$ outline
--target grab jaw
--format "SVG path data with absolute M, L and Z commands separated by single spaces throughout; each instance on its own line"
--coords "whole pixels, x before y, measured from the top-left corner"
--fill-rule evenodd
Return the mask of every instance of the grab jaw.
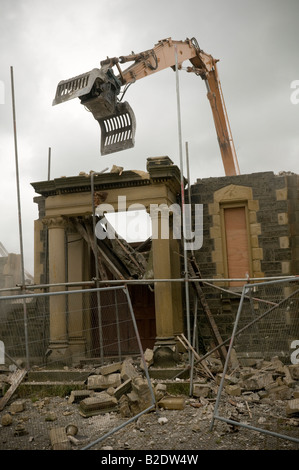
M 120 92 L 121 83 L 115 76 L 110 68 L 106 67 L 99 69 L 94 69 L 86 73 L 70 79 L 59 82 L 57 87 L 55 99 L 53 101 L 53 106 L 75 98 L 79 98 L 81 102 L 92 114 L 99 124 L 101 129 L 101 155 L 105 155 L 124 150 L 134 147 L 135 143 L 136 121 L 134 113 L 128 102 L 119 102 L 116 95 Z

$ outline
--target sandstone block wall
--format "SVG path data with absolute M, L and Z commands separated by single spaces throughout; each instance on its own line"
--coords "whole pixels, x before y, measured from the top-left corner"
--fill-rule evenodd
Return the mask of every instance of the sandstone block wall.
M 228 177 L 199 179 L 191 187 L 192 204 L 203 204 L 203 247 L 195 253 L 203 278 L 223 278 L 227 277 L 225 253 L 223 246 L 223 226 L 221 226 L 221 204 L 230 202 L 235 203 L 243 201 L 246 205 L 248 230 L 249 248 L 251 259 L 251 269 L 250 276 L 255 278 L 294 275 L 299 273 L 299 175 L 285 173 L 276 175 L 272 172 L 264 172 Z M 230 336 L 239 303 L 239 297 L 205 286 L 205 294 L 223 339 Z M 211 340 L 210 331 L 201 313 L 200 318 L 200 341 L 205 345 L 210 344 Z M 279 329 L 286 335 L 290 328 L 286 330 L 283 317 Z M 250 338 L 244 336 L 244 352 L 248 347 Z M 288 348 L 289 341 L 284 341 L 279 347 Z M 282 298 L 288 294 L 285 289 L 281 293 Z M 218 285 L 229 288 L 228 284 L 223 283 Z

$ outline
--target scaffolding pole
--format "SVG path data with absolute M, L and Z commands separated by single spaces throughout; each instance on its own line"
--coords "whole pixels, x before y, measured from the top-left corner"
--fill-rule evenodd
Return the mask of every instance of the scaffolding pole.
M 191 342 L 190 319 L 190 305 L 189 294 L 188 271 L 188 262 L 186 250 L 186 225 L 185 202 L 185 188 L 183 162 L 182 140 L 181 121 L 180 96 L 179 84 L 178 63 L 178 59 L 177 48 L 175 45 L 175 61 L 176 83 L 177 104 L 178 124 L 179 147 L 180 165 L 181 189 L 181 197 L 183 220 L 183 239 L 184 261 L 184 277 L 186 305 L 187 329 L 187 337 L 190 344 Z M 191 364 L 191 354 L 189 351 L 189 361 Z
M 109 168 L 105 168 L 105 169 L 99 172 L 94 172 L 92 171 L 90 176 L 91 178 L 91 187 L 92 207 L 92 211 L 93 233 L 94 255 L 95 259 L 96 277 L 96 285 L 99 289 L 99 272 L 98 249 L 96 233 L 96 223 L 95 202 L 94 198 L 95 194 L 94 185 L 94 177 L 105 172 Z M 102 364 L 104 360 L 103 345 L 102 322 L 101 300 L 100 297 L 100 292 L 97 288 L 97 305 L 98 313 L 99 331 L 100 349 L 100 353 Z
M 14 77 L 13 68 L 11 65 L 10 69 L 11 75 L 11 85 L 12 101 L 13 123 L 14 138 L 15 158 L 16 175 L 17 197 L 18 211 L 19 233 L 20 248 L 21 264 L 21 271 L 22 289 L 25 289 L 25 273 L 24 260 L 23 245 L 22 224 L 22 220 L 20 198 L 20 188 L 19 175 L 18 154 L 17 137 L 16 114 L 15 100 L 14 83 Z M 28 336 L 27 311 L 25 299 L 23 302 L 24 320 L 25 343 L 26 355 L 26 366 L 29 370 L 29 359 Z

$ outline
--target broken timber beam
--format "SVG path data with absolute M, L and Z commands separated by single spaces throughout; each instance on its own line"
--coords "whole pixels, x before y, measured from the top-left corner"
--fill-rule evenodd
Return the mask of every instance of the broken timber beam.
M 214 319 L 199 282 L 194 282 L 193 285 L 194 289 L 203 309 L 203 311 L 207 320 L 214 340 L 217 346 L 222 344 L 223 342 L 217 326 Z M 201 275 L 197 264 L 193 256 L 192 260 L 188 260 L 188 269 L 190 274 L 192 278 L 196 278 L 201 279 Z M 223 364 L 225 363 L 227 355 L 227 349 L 222 345 L 219 349 L 220 358 Z
M 91 248 L 94 254 L 94 256 L 98 256 L 100 273 L 103 280 L 108 279 L 106 272 L 104 268 L 103 264 L 105 264 L 114 276 L 118 279 L 124 280 L 125 278 L 111 261 L 104 251 L 97 244 L 97 247 L 94 246 L 93 238 L 87 228 L 82 225 L 78 220 L 73 220 L 74 224 L 78 232 L 84 239 Z M 98 250 L 98 254 L 97 251 L 95 251 Z
M 12 376 L 11 381 L 11 385 L 10 387 L 0 401 L 0 411 L 2 411 L 13 394 L 20 384 L 27 373 L 27 369 L 17 369 Z
M 179 335 L 177 335 L 177 338 L 185 348 L 186 350 L 190 350 L 194 355 L 194 356 L 199 362 L 201 358 L 199 355 L 192 346 L 183 333 Z M 205 362 L 203 360 L 201 364 L 201 365 L 205 372 L 213 379 L 214 379 L 214 377 L 210 370 L 208 368 Z

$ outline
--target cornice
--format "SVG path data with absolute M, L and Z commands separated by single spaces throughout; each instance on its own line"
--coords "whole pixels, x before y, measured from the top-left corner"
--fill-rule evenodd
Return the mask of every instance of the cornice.
M 123 171 L 121 175 L 114 173 L 107 173 L 99 174 L 94 176 L 94 190 L 99 191 L 119 188 L 132 187 L 160 184 L 162 183 L 170 186 L 174 191 L 180 191 L 180 171 L 176 165 L 158 165 L 149 169 L 149 173 L 143 172 L 127 171 Z M 88 174 L 68 177 L 54 178 L 56 179 L 30 183 L 36 193 L 46 197 L 62 194 L 87 192 L 91 192 L 91 178 Z

